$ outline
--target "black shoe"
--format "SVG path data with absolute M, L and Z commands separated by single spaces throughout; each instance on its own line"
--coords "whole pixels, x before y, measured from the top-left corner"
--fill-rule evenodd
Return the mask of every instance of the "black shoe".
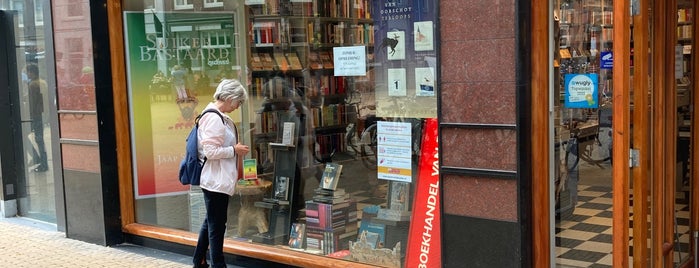
M 44 166 L 40 166 L 32 170 L 35 172 L 44 172 L 48 170 L 48 167 Z
M 192 267 L 195 268 L 209 268 L 209 265 L 206 263 L 199 263 L 201 264 L 196 264 Z

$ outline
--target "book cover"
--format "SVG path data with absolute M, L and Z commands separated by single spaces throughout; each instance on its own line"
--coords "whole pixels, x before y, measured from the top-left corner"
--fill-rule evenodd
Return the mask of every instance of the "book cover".
M 376 223 L 370 223 L 363 221 L 362 222 L 359 228 L 359 234 L 365 234 L 367 241 L 375 248 L 379 248 L 383 247 L 384 243 L 385 225 Z
M 290 236 L 290 238 L 288 244 L 291 248 L 303 249 L 306 238 L 305 229 L 305 224 L 303 223 L 293 223 L 291 227 Z
M 246 180 L 253 180 L 257 179 L 257 159 L 251 158 L 253 159 L 244 159 L 243 162 L 243 178 Z
M 323 172 L 321 186 L 325 189 L 336 190 L 341 173 L 342 165 L 335 163 L 327 163 Z
M 274 198 L 278 200 L 288 200 L 288 199 L 289 177 L 282 176 L 278 176 L 276 179 L 274 189 Z
M 410 184 L 406 182 L 402 182 L 392 181 L 390 186 L 389 203 L 388 205 L 391 210 L 404 211 L 408 211 L 409 209 Z
M 284 122 L 283 126 L 282 139 L 282 144 L 290 146 L 294 145 L 295 126 L 294 122 Z

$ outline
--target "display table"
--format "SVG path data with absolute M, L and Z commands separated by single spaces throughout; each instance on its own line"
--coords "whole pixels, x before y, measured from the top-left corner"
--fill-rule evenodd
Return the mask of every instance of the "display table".
M 253 204 L 257 201 L 261 201 L 271 188 L 272 184 L 270 181 L 260 180 L 260 185 L 236 185 L 236 194 L 240 196 L 241 200 L 241 207 L 238 214 L 238 236 L 243 237 L 247 229 L 251 227 L 256 227 L 259 233 L 264 233 L 268 231 L 268 222 L 266 210 L 263 208 L 257 207 Z

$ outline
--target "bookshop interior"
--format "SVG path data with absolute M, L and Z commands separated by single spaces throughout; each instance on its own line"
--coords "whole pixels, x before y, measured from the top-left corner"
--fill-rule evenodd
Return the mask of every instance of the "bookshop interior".
M 553 71 L 554 75 L 552 91 L 554 117 L 553 121 L 555 214 L 555 265 L 567 267 L 612 267 L 612 191 L 614 179 L 612 175 L 612 115 L 613 105 L 622 105 L 613 101 L 612 61 L 614 38 L 613 31 L 615 27 L 628 27 L 632 33 L 630 45 L 631 63 L 631 95 L 639 96 L 641 86 L 635 85 L 634 60 L 639 58 L 640 43 L 635 20 L 631 19 L 631 26 L 614 24 L 613 0 L 554 0 L 553 19 Z M 676 110 L 665 118 L 677 118 L 676 136 L 667 138 L 676 142 L 676 155 L 670 155 L 676 162 L 676 175 L 672 180 L 675 202 L 665 206 L 674 210 L 672 222 L 667 226 L 674 234 L 669 240 L 674 255 L 669 257 L 676 267 L 692 257 L 692 243 L 696 246 L 690 226 L 690 206 L 693 194 L 690 188 L 691 169 L 690 160 L 690 144 L 691 108 L 693 72 L 692 38 L 695 1 L 675 1 L 676 9 L 668 7 L 668 29 L 676 18 L 676 31 L 668 30 L 672 34 L 676 33 L 675 43 L 666 46 L 674 52 L 674 73 L 670 72 L 667 79 L 675 80 Z M 633 222 L 634 206 L 640 205 L 632 193 L 630 197 L 630 228 L 638 228 L 643 225 Z M 631 114 L 637 113 L 640 108 L 633 103 L 638 98 L 631 98 Z M 632 7 L 632 18 L 639 15 L 638 7 Z M 646 131 L 641 127 L 631 125 L 633 132 Z M 634 248 L 634 235 L 639 233 L 633 231 L 630 243 Z M 647 228 L 662 228 L 648 223 Z M 651 87 L 648 100 L 655 94 Z M 641 186 L 636 182 L 630 188 Z M 651 203 L 653 207 L 661 205 Z
M 406 255 L 413 201 L 427 122 L 437 118 L 436 76 L 438 63 L 435 42 L 436 1 L 308 0 L 151 1 L 124 1 L 123 18 L 133 149 L 135 214 L 137 223 L 198 233 L 205 214 L 203 195 L 199 187 L 179 184 L 176 174 L 183 150 L 183 141 L 197 116 L 212 98 L 213 92 L 221 79 L 236 79 L 247 85 L 248 99 L 230 116 L 236 124 L 239 140 L 252 148 L 242 161 L 243 175 L 230 202 L 226 241 L 247 242 L 350 261 L 401 268 Z

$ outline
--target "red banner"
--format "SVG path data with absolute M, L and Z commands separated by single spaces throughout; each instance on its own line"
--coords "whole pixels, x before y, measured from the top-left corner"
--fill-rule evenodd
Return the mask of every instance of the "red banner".
M 416 185 L 416 192 L 413 204 L 413 210 L 407 246 L 405 267 L 432 268 L 441 268 L 441 237 L 439 180 L 438 126 L 437 119 L 431 118 L 425 120 L 425 126 L 423 130 L 421 149 L 421 154 L 419 160 L 417 184 Z

